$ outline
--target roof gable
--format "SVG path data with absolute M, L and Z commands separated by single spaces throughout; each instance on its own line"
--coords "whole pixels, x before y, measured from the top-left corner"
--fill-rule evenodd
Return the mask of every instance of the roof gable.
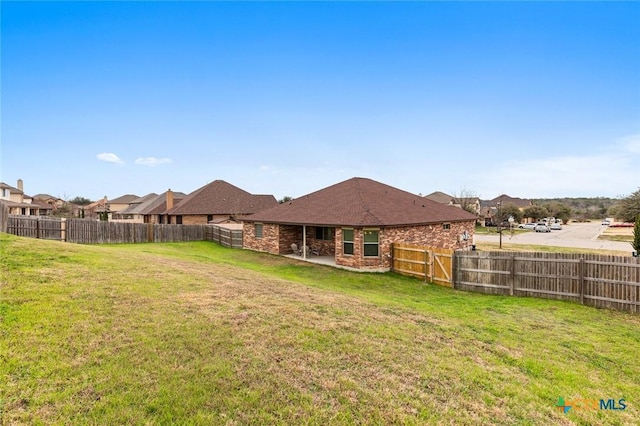
M 118 212 L 118 214 L 138 214 L 142 215 L 149 214 L 161 214 L 166 208 L 166 191 L 165 193 L 159 194 L 152 193 L 134 200 L 134 202 L 130 203 L 128 207 Z M 184 194 L 179 192 L 175 192 L 173 197 L 181 198 L 187 196 Z M 165 206 L 159 211 L 158 212 L 160 206 Z
M 216 180 L 191 193 L 165 213 L 171 215 L 245 215 L 252 214 L 270 207 L 277 205 L 277 201 L 273 195 L 254 195 L 222 180 Z
M 452 196 L 447 194 L 440 191 L 436 191 L 429 194 L 424 197 L 424 198 L 440 203 L 445 204 L 454 203 L 456 198 Z
M 23 191 L 19 190 L 19 189 L 9 185 L 3 182 L 0 182 L 0 188 L 3 189 L 7 189 L 12 193 L 23 194 Z
M 490 201 L 490 205 L 496 205 L 499 201 L 503 206 L 506 205 L 512 204 L 518 207 L 526 207 L 532 205 L 531 200 L 514 197 L 509 196 L 505 194 L 503 194 Z
M 355 177 L 253 215 L 250 220 L 263 222 L 336 226 L 392 226 L 475 220 L 476 216 L 456 207 L 448 206 L 370 179 Z

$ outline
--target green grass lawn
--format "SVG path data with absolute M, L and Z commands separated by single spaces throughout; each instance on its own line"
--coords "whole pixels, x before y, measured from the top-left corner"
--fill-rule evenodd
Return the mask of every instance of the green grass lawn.
M 0 235 L 2 272 L 0 294 L 0 424 L 524 424 L 638 424 L 640 397 L 640 316 L 548 300 L 491 296 L 460 292 L 392 274 L 355 273 L 248 251 L 227 249 L 208 242 L 191 243 L 88 246 Z M 554 406 L 559 399 L 626 399 L 626 410 L 588 410 L 577 407 L 564 414 Z
M 537 252 L 560 253 L 584 253 L 608 255 L 623 256 L 630 256 L 630 251 L 607 250 L 599 249 L 590 249 L 574 247 L 550 246 L 544 245 L 524 244 L 505 242 L 503 240 L 502 249 L 504 251 L 513 251 L 520 252 L 524 251 L 529 252 L 533 251 Z M 500 250 L 498 242 L 483 242 L 485 241 L 476 243 L 476 247 L 478 251 L 498 251 Z

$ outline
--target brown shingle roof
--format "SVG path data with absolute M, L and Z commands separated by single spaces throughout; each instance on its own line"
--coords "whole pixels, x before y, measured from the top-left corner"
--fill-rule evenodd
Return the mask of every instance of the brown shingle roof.
M 514 197 L 509 196 L 505 194 L 503 194 L 490 201 L 491 205 L 496 205 L 498 201 L 504 206 L 511 204 L 515 205 L 516 207 L 523 208 L 532 205 L 531 200 Z
M 277 205 L 277 201 L 273 195 L 253 195 L 241 189 L 222 180 L 215 180 L 188 195 L 173 208 L 166 212 L 166 214 L 173 215 L 217 215 L 221 214 L 236 215 L 245 215 L 252 214 L 270 207 Z
M 128 204 L 141 197 L 133 194 L 127 194 L 125 195 L 121 196 L 112 200 L 110 200 L 110 203 L 117 204 Z
M 122 215 L 129 214 L 147 215 L 152 214 L 162 214 L 166 209 L 166 192 L 158 195 L 154 193 L 149 194 L 143 197 L 140 197 L 135 200 L 126 208 L 117 213 Z M 187 196 L 180 192 L 173 192 L 174 202 L 177 202 Z
M 309 194 L 251 216 L 249 220 L 271 223 L 320 225 L 329 226 L 394 226 L 475 220 L 476 216 L 456 207 L 441 204 L 370 179 L 356 177 Z
M 425 196 L 425 198 L 439 203 L 444 204 L 455 203 L 455 200 L 453 196 L 447 194 L 440 191 L 436 191 L 432 193 Z

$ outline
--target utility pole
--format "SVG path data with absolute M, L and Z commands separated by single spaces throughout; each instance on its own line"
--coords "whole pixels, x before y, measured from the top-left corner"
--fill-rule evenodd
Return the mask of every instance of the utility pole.
M 501 206 L 501 202 L 499 201 L 497 202 L 498 214 L 498 222 L 499 244 L 499 248 L 502 249 L 502 225 Z

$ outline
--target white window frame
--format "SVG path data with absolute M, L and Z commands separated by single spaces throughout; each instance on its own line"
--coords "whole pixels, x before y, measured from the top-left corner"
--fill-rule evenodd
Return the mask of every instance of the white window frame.
M 376 228 L 367 228 L 363 230 L 363 236 L 362 240 L 363 246 L 363 257 L 372 258 L 380 258 L 380 229 Z M 377 236 L 377 242 L 366 242 L 366 236 L 367 232 L 375 232 Z M 377 247 L 375 255 L 367 255 L 366 252 L 367 252 L 366 247 L 369 246 L 375 246 Z
M 355 253 L 355 232 L 354 228 L 342 228 L 342 239 L 343 251 L 343 255 L 353 256 Z M 346 240 L 345 237 L 345 231 L 350 231 L 352 234 L 351 240 Z M 344 249 L 346 244 L 351 244 L 351 253 L 346 253 L 348 252 Z

